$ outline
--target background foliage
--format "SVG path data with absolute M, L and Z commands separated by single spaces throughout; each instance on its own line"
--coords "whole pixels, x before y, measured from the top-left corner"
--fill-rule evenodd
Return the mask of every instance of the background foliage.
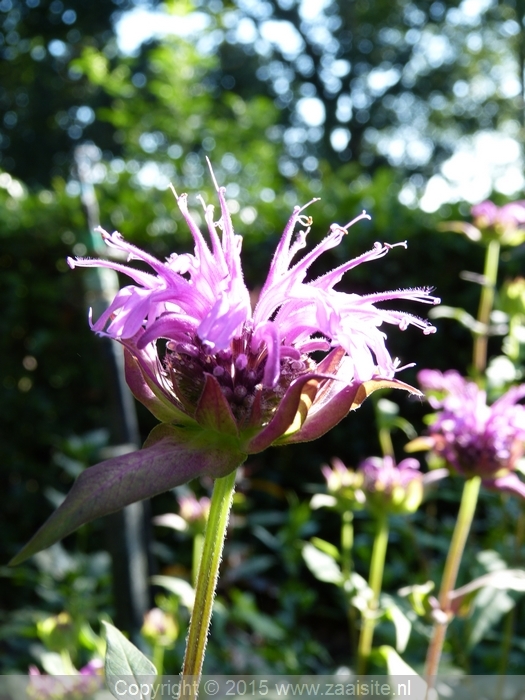
M 328 267 L 370 248 L 374 241 L 409 241 L 408 252 L 394 251 L 380 264 L 355 270 L 343 284 L 359 293 L 404 286 L 433 285 L 446 304 L 467 309 L 474 317 L 480 290 L 460 277 L 463 270 L 481 271 L 483 252 L 459 236 L 436 232 L 438 222 L 468 216 L 466 204 L 448 205 L 430 215 L 415 206 L 427 182 L 462 140 L 491 129 L 523 141 L 523 9 L 521 1 L 495 3 L 406 1 L 300 3 L 293 1 L 167 2 L 163 10 L 182 19 L 199 16 L 201 28 L 186 36 L 166 36 L 147 42 L 129 56 L 119 50 L 114 23 L 135 4 L 126 0 L 90 3 L 55 0 L 1 0 L 0 183 L 2 398 L 2 563 L 16 553 L 68 488 L 78 466 L 95 462 L 108 424 L 108 391 L 98 341 L 88 329 L 83 273 L 68 270 L 66 255 L 93 253 L 74 160 L 75 146 L 86 141 L 97 146 L 89 175 L 97 194 L 101 222 L 160 257 L 188 247 L 190 239 L 167 186 L 171 180 L 178 191 L 214 198 L 204 157 L 211 159 L 219 183 L 224 185 L 243 248 L 249 286 L 257 287 L 293 205 L 321 197 L 308 211 L 313 215 L 312 245 L 322 237 L 332 221 L 348 221 L 365 207 L 373 222 L 359 225 L 321 264 Z M 339 592 L 314 579 L 304 566 L 299 543 L 320 532 L 327 541 L 337 537 L 333 513 L 311 513 L 308 500 L 321 483 L 320 466 L 336 454 L 350 465 L 379 451 L 371 401 L 320 441 L 256 455 L 245 466 L 227 552 L 208 668 L 315 672 L 349 663 L 348 632 L 341 625 Z M 106 562 L 85 560 L 100 548 L 103 526 L 98 522 L 67 539 L 62 570 L 41 559 L 16 571 L 1 570 L 0 597 L 4 606 L 0 631 L 2 671 L 24 670 L 35 657 L 35 620 L 64 609 L 96 626 L 96 608 L 112 615 Z M 391 592 L 406 584 L 438 579 L 456 508 L 459 487 L 451 480 L 410 521 L 400 520 L 393 529 L 385 586 Z M 438 334 L 429 339 L 413 333 L 392 333 L 390 346 L 404 363 L 416 360 L 419 366 L 468 371 L 470 334 L 452 321 L 440 320 Z M 501 496 L 485 494 L 464 570 L 483 570 L 484 549 L 517 567 L 521 555 L 511 548 L 521 506 L 505 500 L 505 518 L 500 521 Z M 476 629 L 476 617 L 461 621 L 449 649 L 449 660 L 466 671 L 496 671 L 505 603 L 500 600 L 484 635 L 467 659 L 464 650 Z M 156 530 L 153 553 L 158 572 L 188 572 L 188 540 Z M 517 634 L 508 655 L 508 669 L 519 669 L 525 649 L 523 603 L 513 620 Z M 370 524 L 363 518 L 357 528 L 358 567 L 365 576 L 371 540 Z M 388 396 L 400 404 L 402 414 L 422 430 L 423 406 L 400 396 Z M 501 261 L 501 280 L 515 276 L 523 266 L 523 247 Z M 429 631 L 419 622 L 409 650 L 416 664 L 421 661 L 421 640 Z M 174 508 L 170 493 L 153 501 L 155 514 Z M 80 611 L 68 590 L 89 591 L 88 604 Z M 152 419 L 138 407 L 142 438 L 152 426 Z M 181 649 L 176 645 L 169 660 L 177 668 Z M 397 449 L 402 450 L 403 435 L 394 435 Z M 491 354 L 499 354 L 499 340 L 493 340 Z M 413 369 L 402 377 L 414 384 Z

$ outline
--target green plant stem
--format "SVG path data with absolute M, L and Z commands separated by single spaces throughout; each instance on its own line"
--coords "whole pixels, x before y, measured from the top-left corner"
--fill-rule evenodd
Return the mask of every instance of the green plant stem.
M 164 660 L 165 648 L 160 644 L 155 644 L 153 648 L 153 656 L 152 661 L 157 671 L 158 677 L 162 677 L 164 670 Z
M 235 484 L 235 470 L 227 476 L 215 480 L 211 501 L 210 511 L 205 533 L 201 560 L 198 573 L 195 594 L 195 600 L 191 617 L 182 674 L 183 678 L 192 677 L 191 681 L 184 688 L 184 700 L 193 700 L 197 697 L 198 683 L 201 674 L 211 617 L 219 569 Z
M 349 509 L 342 514 L 341 535 L 341 562 L 343 575 L 346 579 L 350 576 L 352 569 L 352 565 L 353 531 L 353 512 Z
M 342 514 L 341 533 L 341 568 L 345 585 L 344 591 L 346 602 L 348 623 L 349 627 L 350 653 L 352 655 L 356 647 L 356 610 L 352 604 L 351 599 L 351 588 L 350 579 L 352 572 L 352 553 L 354 536 L 353 523 L 353 512 L 348 509 Z
M 482 288 L 478 313 L 477 320 L 483 326 L 483 331 L 475 336 L 474 340 L 473 357 L 473 363 L 476 374 L 479 378 L 484 373 L 487 363 L 488 332 L 490 317 L 493 307 L 499 262 L 500 244 L 498 240 L 491 240 L 487 248 L 485 259 L 484 272 L 484 282 Z
M 439 611 L 444 618 L 435 622 L 431 641 L 427 655 L 425 672 L 429 690 L 433 685 L 434 679 L 437 673 L 448 624 L 451 616 L 450 595 L 454 588 L 466 542 L 471 526 L 477 503 L 481 481 L 480 476 L 475 476 L 466 480 L 464 487 L 459 511 L 443 574 L 439 595 Z
M 387 456 L 394 457 L 394 450 L 390 430 L 384 428 L 380 428 L 378 434 L 379 440 L 383 456 Z
M 196 587 L 197 580 L 200 562 L 202 557 L 202 553 L 204 544 L 204 533 L 197 533 L 194 538 L 193 542 L 192 565 L 192 585 Z
M 500 678 L 497 689 L 496 698 L 499 700 L 503 697 L 504 684 L 508 666 L 508 659 L 512 644 L 514 630 L 516 611 L 516 605 L 507 614 L 505 618 L 498 670 L 498 674 Z M 525 537 L 525 513 L 522 506 L 518 517 L 514 547 L 513 566 L 519 566 L 520 562 L 520 555 Z
M 369 586 L 372 592 L 372 597 L 364 618 L 358 646 L 357 675 L 361 675 L 366 673 L 368 662 L 372 648 L 373 637 L 376 621 L 376 616 L 379 605 L 379 599 L 381 591 L 389 533 L 388 515 L 385 513 L 377 518 L 377 525 L 372 554 L 369 577 Z

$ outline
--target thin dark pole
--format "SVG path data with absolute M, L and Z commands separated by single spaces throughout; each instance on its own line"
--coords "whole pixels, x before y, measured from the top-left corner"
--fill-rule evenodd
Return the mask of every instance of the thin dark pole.
M 150 514 L 149 501 L 144 501 L 129 506 L 105 518 L 106 524 L 107 546 L 112 559 L 115 623 L 119 629 L 126 631 L 136 645 L 141 646 L 140 631 L 145 613 L 151 606 L 151 593 L 149 583 L 149 566 Z M 121 346 L 110 339 L 100 338 L 102 360 L 109 380 L 108 412 L 110 435 L 109 445 L 101 451 L 100 458 L 105 459 L 139 449 L 140 437 L 134 400 L 125 380 L 123 351 Z M 99 152 L 96 146 L 86 144 L 75 148 L 75 165 L 81 187 L 81 199 L 88 226 L 89 236 L 88 249 L 90 254 L 107 256 L 110 252 L 94 229 L 99 225 L 99 209 L 93 182 L 93 170 L 99 158 Z M 86 299 L 95 319 L 106 308 L 118 290 L 119 285 L 117 273 L 108 269 L 91 268 L 83 274 L 86 281 Z

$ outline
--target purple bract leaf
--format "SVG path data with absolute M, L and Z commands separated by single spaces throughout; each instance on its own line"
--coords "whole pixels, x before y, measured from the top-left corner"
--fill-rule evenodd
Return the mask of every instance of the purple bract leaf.
M 223 449 L 216 444 L 207 445 L 206 437 L 198 431 L 161 424 L 155 428 L 143 449 L 113 458 L 86 469 L 77 479 L 65 500 L 14 559 L 9 564 L 17 565 L 37 552 L 48 547 L 89 521 L 116 511 L 131 503 L 154 496 L 199 476 L 223 477 L 242 464 L 246 456 L 231 449 Z

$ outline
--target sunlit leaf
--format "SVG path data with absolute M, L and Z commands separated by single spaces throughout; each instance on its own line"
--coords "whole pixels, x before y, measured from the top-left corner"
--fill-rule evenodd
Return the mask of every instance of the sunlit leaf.
M 341 585 L 343 578 L 342 572 L 339 566 L 336 562 L 333 557 L 322 551 L 310 543 L 305 543 L 302 550 L 303 559 L 311 572 L 319 581 Z
M 117 698 L 144 700 L 149 699 L 152 685 L 157 675 L 156 669 L 152 662 L 116 628 L 108 622 L 103 622 L 106 632 L 107 648 L 105 662 L 105 673 L 109 691 Z M 125 690 L 129 685 L 129 691 Z
M 195 592 L 192 586 L 185 580 L 177 577 L 160 575 L 151 576 L 151 583 L 164 588 L 179 598 L 181 604 L 190 610 L 193 608 L 195 596 Z
M 333 560 L 338 561 L 340 557 L 338 548 L 333 544 L 322 539 L 317 537 L 312 537 L 311 542 L 317 549 L 331 557 Z
M 403 660 L 395 649 L 388 645 L 383 645 L 377 650 L 386 663 L 388 675 L 391 676 L 412 676 L 410 675 L 418 676 L 417 672 Z
M 411 634 L 412 624 L 410 620 L 394 599 L 390 596 L 386 595 L 381 595 L 381 604 L 385 609 L 385 616 L 393 622 L 396 633 L 396 650 L 400 653 L 404 652 L 408 643 Z

